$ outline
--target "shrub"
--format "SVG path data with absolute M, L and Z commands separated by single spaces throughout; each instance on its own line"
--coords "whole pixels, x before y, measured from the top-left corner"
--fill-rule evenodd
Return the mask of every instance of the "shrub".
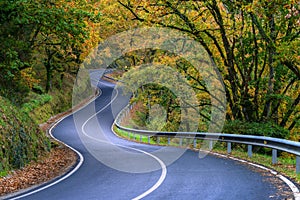
M 26 103 L 23 104 L 21 110 L 24 112 L 28 114 L 35 109 L 49 102 L 50 100 L 51 102 L 52 96 L 48 94 L 44 94 L 42 95 L 38 95 L 36 99 L 32 99 L 30 102 Z
M 288 138 L 289 136 L 289 131 L 286 129 L 270 122 L 264 123 L 252 122 L 248 122 L 236 120 L 232 121 L 227 121 L 224 126 L 223 128 L 223 132 L 226 133 L 235 134 L 252 135 L 265 136 L 279 138 Z
M 38 126 L 32 120 L 27 113 L 21 112 L 7 100 L 0 96 L 0 159 L 1 157 L 0 166 L 0 172 L 18 168 L 22 167 L 28 163 L 32 160 L 36 160 L 39 155 L 45 152 L 50 150 L 50 142 L 46 135 L 40 131 Z

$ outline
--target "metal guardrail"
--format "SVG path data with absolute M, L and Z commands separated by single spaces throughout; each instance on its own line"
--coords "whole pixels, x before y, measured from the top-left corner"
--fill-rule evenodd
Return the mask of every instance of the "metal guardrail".
M 277 152 L 278 150 L 290 153 L 296 155 L 296 173 L 300 175 L 300 142 L 297 142 L 288 140 L 269 137 L 250 135 L 227 134 L 223 133 L 215 133 L 193 132 L 166 132 L 158 131 L 140 130 L 123 127 L 120 123 L 124 117 L 128 115 L 131 106 L 127 105 L 119 114 L 115 121 L 116 127 L 124 131 L 136 134 L 148 136 L 148 143 L 150 143 L 150 136 L 163 137 L 168 137 L 168 144 L 170 144 L 170 138 L 177 137 L 175 138 L 180 138 L 180 145 L 182 145 L 182 139 L 185 138 L 193 139 L 194 148 L 196 148 L 197 143 L 197 139 L 205 140 L 209 140 L 209 150 L 212 150 L 213 145 L 213 141 L 227 142 L 227 153 L 231 153 L 231 144 L 234 143 L 244 144 L 248 145 L 248 156 L 252 158 L 252 146 L 257 146 L 271 148 L 272 150 L 272 163 L 275 164 L 277 163 Z

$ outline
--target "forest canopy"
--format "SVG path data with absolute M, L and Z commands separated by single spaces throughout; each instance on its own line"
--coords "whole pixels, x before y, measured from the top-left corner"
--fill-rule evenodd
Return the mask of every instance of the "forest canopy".
M 0 125 L 0 177 L 13 169 L 23 167 L 31 161 L 36 160 L 50 150 L 52 144 L 45 132 L 41 131 L 39 125 L 47 121 L 50 117 L 71 107 L 72 88 L 76 74 L 84 57 L 99 41 L 98 32 L 98 25 L 101 15 L 96 2 L 88 2 L 84 0 L 73 1 L 55 0 L 16 0 L 12 1 L 0 1 Z
M 164 27 L 184 32 L 197 41 L 204 47 L 215 63 L 221 73 L 225 85 L 227 101 L 227 122 L 230 127 L 244 123 L 257 124 L 261 123 L 263 127 L 269 126 L 280 127 L 291 131 L 291 136 L 284 134 L 279 137 L 290 137 L 299 141 L 300 111 L 300 95 L 299 91 L 300 83 L 300 53 L 299 49 L 300 45 L 299 35 L 300 31 L 300 3 L 293 0 L 284 1 L 254 0 L 249 1 L 221 0 L 176 1 L 172 0 L 161 1 L 131 0 L 119 0 L 114 4 L 118 9 L 118 15 L 109 11 L 108 7 L 105 13 L 105 17 L 110 18 L 112 22 L 109 26 L 114 28 L 118 27 L 122 30 L 130 28 L 147 26 Z M 115 66 L 124 67 L 124 63 L 134 66 L 153 61 L 156 56 L 161 56 L 161 52 L 151 50 L 141 56 L 141 53 L 131 54 L 115 63 Z M 201 80 L 197 74 L 193 73 L 188 64 L 177 58 L 172 57 L 173 61 L 168 61 L 184 75 L 190 79 L 191 84 L 198 84 L 198 93 L 205 95 L 205 85 L 201 85 Z M 153 95 L 157 103 L 158 95 Z M 140 94 L 149 95 L 149 91 Z M 199 107 L 200 112 L 206 108 Z M 148 99 L 142 96 L 138 99 Z M 158 62 L 164 62 L 161 58 Z M 170 55 L 165 54 L 164 58 Z
M 227 103 L 226 118 L 229 127 L 242 123 L 261 123 L 283 128 L 292 132 L 291 136 L 279 136 L 299 140 L 300 118 L 300 95 L 299 91 L 300 83 L 300 60 L 299 45 L 300 23 L 299 2 L 292 0 L 263 1 L 253 0 L 210 0 L 184 1 L 166 0 L 162 1 L 152 0 L 118 0 L 88 1 L 82 0 L 74 1 L 58 0 L 52 1 L 40 0 L 36 1 L 18 0 L 14 1 L 0 1 L 0 40 L 2 47 L 0 51 L 0 94 L 9 99 L 16 105 L 23 105 L 26 94 L 33 92 L 42 94 L 47 93 L 54 88 L 62 88 L 63 79 L 67 76 L 75 77 L 80 65 L 93 48 L 101 41 L 118 33 L 140 27 L 165 27 L 183 32 L 201 44 L 213 60 L 221 74 L 225 86 Z M 176 55 L 153 49 L 142 49 L 139 51 L 129 52 L 114 62 L 110 67 L 124 70 L 133 69 L 143 64 L 152 62 L 166 64 L 174 68 L 188 79 L 197 94 L 197 98 L 202 99 L 201 104 L 198 108 L 203 119 L 199 131 L 205 131 L 205 119 L 209 122 L 210 114 L 209 92 L 201 77 L 195 72 L 190 64 Z M 138 95 L 135 99 L 147 104 L 149 94 L 152 90 L 153 102 L 160 103 L 163 107 L 170 106 L 170 122 L 176 123 L 177 106 L 176 100 L 171 100 L 171 96 L 161 95 L 156 95 L 159 88 L 152 85 Z M 168 103 L 159 97 L 169 99 Z

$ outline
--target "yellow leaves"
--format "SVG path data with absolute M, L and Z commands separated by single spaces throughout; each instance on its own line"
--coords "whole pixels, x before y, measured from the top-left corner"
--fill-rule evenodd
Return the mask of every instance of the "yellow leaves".
M 102 15 L 101 20 L 99 24 L 99 32 L 101 39 L 105 39 L 119 32 L 121 32 L 136 27 L 138 22 L 137 21 L 133 21 L 131 20 L 135 17 L 130 12 L 120 5 L 117 1 L 105 0 L 100 2 L 102 3 L 100 5 L 99 3 L 99 8 L 100 12 Z
M 160 56 L 160 58 L 159 63 L 171 66 L 175 66 L 176 62 L 178 58 L 173 57 L 165 55 L 164 55 Z
M 252 97 L 256 96 L 255 95 L 255 87 L 249 87 L 248 94 Z
M 299 66 L 300 64 L 300 57 L 299 52 L 300 40 L 294 39 L 296 40 L 294 40 L 290 42 L 282 42 L 277 44 L 278 59 L 279 58 L 282 62 L 289 61 L 287 62 L 292 62 Z
M 26 85 L 30 88 L 34 87 L 32 86 L 39 83 L 40 81 L 40 80 L 35 78 L 35 74 L 33 68 L 31 67 L 26 69 L 25 69 L 21 71 L 21 76 L 25 83 L 25 85 Z
M 251 4 L 249 4 L 245 6 L 244 5 L 243 10 L 249 13 L 253 12 L 253 10 L 254 6 Z

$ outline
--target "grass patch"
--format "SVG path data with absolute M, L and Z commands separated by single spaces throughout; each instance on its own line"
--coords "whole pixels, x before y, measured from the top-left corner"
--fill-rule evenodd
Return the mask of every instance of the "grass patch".
M 8 174 L 8 172 L 6 171 L 0 171 L 0 178 L 3 177 L 7 176 Z
M 50 151 L 50 141 L 48 137 L 43 133 L 26 112 L 22 112 L 17 107 L 13 105 L 6 99 L 0 96 L 0 159 L 0 169 L 1 175 L 5 175 L 7 171 L 23 167 L 32 160 L 36 160 L 38 156 Z
M 242 150 L 241 148 L 236 148 L 238 149 L 232 149 L 231 156 L 245 160 L 262 165 L 274 170 L 287 176 L 291 178 L 300 185 L 300 174 L 296 174 L 296 170 L 295 168 L 296 164 L 296 160 L 294 156 L 284 157 L 287 155 L 283 156 L 279 156 L 277 159 L 277 164 L 272 164 L 272 157 L 271 155 L 267 155 L 254 152 L 251 158 L 249 157 L 247 152 Z M 214 152 L 222 154 L 227 154 L 227 150 L 224 144 L 220 145 L 216 145 L 212 152 Z
M 65 77 L 63 87 L 53 87 L 51 91 L 45 95 L 41 89 L 41 92 L 28 91 L 24 97 L 17 96 L 14 98 L 24 98 L 19 101 L 12 102 L 12 100 L 0 96 L 0 166 L 0 177 L 6 176 L 11 173 L 12 170 L 19 169 L 25 166 L 32 161 L 36 161 L 41 156 L 47 154 L 51 148 L 51 141 L 42 129 L 40 129 L 39 125 L 45 122 L 51 117 L 72 107 L 72 97 L 74 78 L 70 75 Z M 2 90 L 0 89 L 0 94 Z

